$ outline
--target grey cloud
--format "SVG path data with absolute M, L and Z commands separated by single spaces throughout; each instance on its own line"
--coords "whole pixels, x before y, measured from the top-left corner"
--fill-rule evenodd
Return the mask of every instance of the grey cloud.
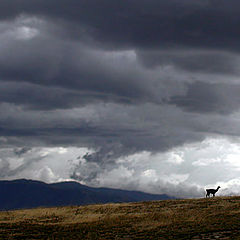
M 2 147 L 0 154 L 1 154 L 0 163 L 0 169 L 1 169 L 0 173 L 0 177 L 2 178 L 13 177 L 17 175 L 25 170 L 30 168 L 33 164 L 40 161 L 44 159 L 44 157 L 42 156 L 34 156 L 35 152 L 31 153 L 31 148 L 27 147 L 22 147 L 24 148 L 15 149 L 9 148 L 3 149 Z M 15 164 L 12 166 L 9 162 L 9 158 L 13 158 L 17 156 L 18 158 L 22 156 L 24 154 L 29 154 L 28 158 L 23 158 L 23 161 L 19 164 Z M 16 165 L 18 166 L 13 166 Z
M 238 45 L 239 31 L 238 32 L 239 15 L 237 9 L 239 9 L 239 1 L 233 0 L 227 2 L 223 0 L 215 1 L 177 1 L 173 0 L 167 1 L 148 0 L 132 1 L 117 1 L 105 0 L 100 2 L 95 0 L 83 1 L 70 0 L 67 4 L 65 0 L 57 1 L 42 1 L 40 0 L 32 2 L 28 0 L 19 0 L 12 4 L 9 1 L 3 0 L 0 6 L 2 18 L 9 18 L 24 14 L 40 16 L 45 16 L 57 20 L 64 20 L 71 21 L 86 29 L 87 34 L 89 34 L 99 42 L 107 46 L 132 47 L 138 46 L 143 47 L 161 46 L 162 47 L 176 46 L 209 47 L 214 48 L 239 49 Z M 78 31 L 73 26 L 73 30 L 77 39 Z
M 34 144 L 43 146 L 46 145 L 52 146 L 56 145 L 71 146 L 86 146 L 94 149 L 98 152 L 85 159 L 94 162 L 101 161 L 113 161 L 121 155 L 126 155 L 145 150 L 154 152 L 163 151 L 182 144 L 199 141 L 203 140 L 206 136 L 216 133 L 224 135 L 240 134 L 237 122 L 228 123 L 231 119 L 227 116 L 203 115 L 204 108 L 201 113 L 194 113 L 194 110 L 190 109 L 186 112 L 182 111 L 173 105 L 160 106 L 151 104 L 139 105 L 134 106 L 130 105 L 106 104 L 93 104 L 77 110 L 63 109 L 64 110 L 39 111 L 20 109 L 10 105 L 0 108 L 0 114 L 1 136 L 6 136 L 8 140 L 23 145 L 28 143 L 30 147 Z M 211 109 L 213 113 L 219 109 Z M 203 101 L 201 97 L 200 101 Z
M 110 144 L 105 145 L 95 152 L 90 154 L 88 153 L 83 156 L 83 160 L 84 159 L 89 162 L 97 162 L 102 163 L 100 162 L 106 163 L 110 163 L 114 160 L 118 158 L 124 154 L 122 153 L 126 154 L 126 147 L 124 147 L 120 144 L 112 143 L 108 143 Z M 128 154 L 132 153 L 129 150 Z
M 143 68 L 137 60 L 137 56 L 134 50 L 124 51 L 109 51 L 93 49 L 89 46 L 81 42 L 65 41 L 55 38 L 47 31 L 32 39 L 24 40 L 17 40 L 7 35 L 6 40 L 2 40 L 0 62 L 0 90 L 4 92 L 0 97 L 2 102 L 16 103 L 25 105 L 36 109 L 69 108 L 86 104 L 94 101 L 113 102 L 118 102 L 124 104 L 137 104 L 147 102 L 161 103 L 165 98 L 169 98 L 170 96 L 184 91 L 184 86 L 181 82 L 184 77 L 180 78 L 178 73 L 173 70 L 151 70 Z
M 0 5 L 0 123 L 1 146 L 22 148 L 15 151 L 15 155 L 23 156 L 26 147 L 43 146 L 85 146 L 94 151 L 82 158 L 87 164 L 79 163 L 73 171 L 72 178 L 94 182 L 105 170 L 114 171 L 117 159 L 139 152 L 148 151 L 152 153 L 161 152 L 189 143 L 201 141 L 211 134 L 240 136 L 239 123 L 232 114 L 239 110 L 239 13 L 240 1 L 232 0 L 227 1 L 189 0 L 124 0 L 87 0 L 50 0 L 16 0 L 14 4 L 7 0 L 1 0 Z M 4 176 L 14 175 L 5 159 L 2 163 L 6 172 Z M 129 186 L 139 186 L 137 181 L 128 182 Z M 16 170 L 21 172 L 27 164 Z M 84 166 L 87 170 L 85 174 L 81 171 Z
M 139 51 L 138 56 L 141 63 L 145 66 L 149 68 L 155 68 L 159 66 L 171 65 L 177 68 L 194 73 L 196 72 L 212 74 L 216 73 L 223 74 L 227 77 L 227 75 L 233 75 L 238 76 L 240 72 L 239 71 L 239 55 L 223 51 L 206 50 L 191 49 L 175 50 L 163 50 L 155 51 L 157 50 L 145 51 Z
M 71 89 L 67 89 L 62 87 L 52 86 L 46 86 L 24 82 L 20 83 L 13 81 L 8 82 L 3 80 L 0 84 L 0 91 L 1 93 L 0 98 L 0 102 L 10 103 L 14 104 L 15 103 L 24 106 L 26 109 L 37 110 L 71 109 L 70 108 L 82 106 L 100 101 L 105 102 L 112 101 L 127 104 L 131 103 L 132 99 L 124 97 L 116 96 L 109 94 L 103 94 L 100 92 L 89 92 L 78 90 Z
M 170 102 L 188 111 L 207 113 L 211 113 L 228 114 L 232 113 L 240 108 L 240 94 L 239 96 L 240 89 L 240 85 L 232 84 L 212 84 L 206 83 L 196 82 L 192 84 L 189 84 L 188 89 L 186 96 L 173 97 Z
M 39 112 L 39 111 L 20 109 L 10 105 L 0 108 L 0 115 L 1 135 L 10 138 L 16 137 L 23 140 L 20 141 L 32 144 L 38 141 L 50 145 L 56 145 L 60 144 L 64 145 L 87 146 L 97 149 L 102 148 L 100 155 L 94 156 L 98 159 L 106 159 L 102 156 L 109 151 L 113 151 L 114 155 L 125 154 L 129 152 L 142 150 L 157 151 L 171 148 L 172 146 L 181 144 L 187 141 L 195 141 L 203 138 L 202 134 L 194 133 L 194 128 L 191 130 L 192 122 L 189 126 L 184 119 L 185 115 L 179 116 L 179 111 L 173 107 L 173 108 L 155 106 L 150 104 L 133 106 L 129 105 L 105 104 L 94 105 L 77 110 L 74 115 L 74 110 L 45 111 Z M 178 124 L 175 120 L 178 116 Z M 116 147 L 119 143 L 121 148 Z
M 24 147 L 22 148 L 18 148 L 14 149 L 14 153 L 19 157 L 28 152 L 32 149 L 28 147 Z
M 2 53 L 0 59 L 0 77 L 2 81 L 13 81 L 11 90 L 2 95 L 0 101 L 5 102 L 22 104 L 33 109 L 69 108 L 79 106 L 98 101 L 109 102 L 117 102 L 121 104 L 137 104 L 147 102 L 160 104 L 175 96 L 183 96 L 186 82 L 190 81 L 191 76 L 184 75 L 186 79 L 176 80 L 179 76 L 177 71 L 167 76 L 157 69 L 151 71 L 138 64 L 138 59 L 147 66 L 165 66 L 170 65 L 191 72 L 197 71 L 211 73 L 239 74 L 237 62 L 239 56 L 222 51 L 195 50 L 191 51 L 192 45 L 186 41 L 187 50 L 174 50 L 182 47 L 178 31 L 173 31 L 176 36 L 172 36 L 177 42 L 179 47 L 161 52 L 162 47 L 153 45 L 151 37 L 147 39 L 147 44 L 151 44 L 152 51 L 142 51 L 136 42 L 132 45 L 132 49 L 139 49 L 135 51 L 136 59 L 132 62 L 128 59 L 111 57 L 117 52 L 103 50 L 104 45 L 98 45 L 98 49 L 84 43 L 62 39 L 57 35 L 52 34 L 50 24 L 47 19 L 40 35 L 27 41 L 7 40 L 2 44 Z M 120 23 L 123 15 L 131 19 L 135 17 L 141 21 L 150 21 L 152 16 L 163 18 L 169 23 L 169 19 L 179 16 L 183 19 L 194 11 L 199 11 L 205 13 L 207 7 L 210 6 L 209 11 L 223 12 L 234 15 L 234 10 L 220 7 L 215 10 L 208 2 L 191 4 L 188 0 L 181 3 L 173 1 L 168 3 L 164 1 L 158 2 L 154 1 L 148 2 L 142 1 L 132 4 L 128 9 L 126 3 L 115 2 L 110 4 L 108 8 L 104 7 L 108 1 L 104 1 L 100 7 L 94 10 L 97 5 L 95 1 L 85 2 L 80 2 L 75 6 L 76 2 L 72 1 L 67 7 L 66 13 L 59 11 L 65 2 L 58 2 L 59 10 L 53 9 L 54 3 L 44 3 L 50 7 L 45 10 L 43 1 L 37 1 L 35 6 L 27 1 L 21 1 L 21 6 L 15 6 L 16 12 L 40 16 L 57 16 L 63 20 L 69 19 L 74 20 L 73 26 L 87 26 L 94 25 L 94 21 L 103 16 L 107 18 L 116 16 Z M 86 9 L 83 14 L 76 15 L 70 10 L 73 6 Z M 104 36 L 109 37 L 117 28 L 112 29 L 109 25 L 109 35 L 106 31 Z M 204 26 L 205 19 L 200 16 L 198 20 L 200 26 Z M 104 19 L 95 23 L 100 24 L 104 22 L 107 25 L 113 23 Z M 141 24 L 141 29 L 135 32 L 145 33 L 145 24 Z M 84 14 L 97 10 L 94 16 L 90 14 L 88 19 Z M 148 14 L 148 10 L 150 17 L 139 18 L 138 14 Z M 166 32 L 153 28 L 154 34 Z M 124 11 L 117 14 L 110 11 L 111 7 L 117 11 Z M 22 88 L 13 86 L 18 82 L 22 82 Z M 80 32 L 80 35 L 91 35 L 88 31 Z M 187 18 L 186 25 L 195 23 Z M 119 51 L 118 42 L 119 37 L 114 43 Z M 92 38 L 97 41 L 98 37 L 93 34 Z M 149 11 L 154 5 L 154 12 Z M 135 25 L 134 30 L 138 29 L 139 25 Z M 123 37 L 128 35 L 120 32 Z M 132 26 L 130 21 L 126 26 Z M 153 21 L 153 25 L 159 21 Z M 175 24 L 181 24 L 178 20 Z M 117 10 L 117 6 L 122 6 Z M 177 15 L 172 14 L 177 11 Z M 159 39 L 156 35 L 154 39 Z M 176 7 L 180 4 L 180 8 Z
M 84 94 L 97 99 L 104 101 L 112 100 L 122 102 L 140 101 L 149 98 L 150 90 L 145 80 L 144 71 L 133 64 L 129 67 L 120 56 L 116 61 L 111 55 L 110 51 L 107 56 L 104 52 L 93 51 L 85 46 L 72 43 L 62 43 L 57 40 L 51 38 L 34 40 L 21 43 L 15 42 L 7 42 L 1 45 L 2 51 L 0 59 L 0 79 L 4 81 L 27 82 L 35 84 L 35 92 L 42 97 L 37 91 L 43 91 L 38 85 L 43 86 L 60 87 L 81 92 L 70 92 L 72 99 L 81 98 L 82 93 L 84 99 Z M 33 88 L 34 86 L 25 85 L 25 90 L 23 84 L 20 90 L 27 91 L 27 88 Z M 58 94 L 61 95 L 61 88 Z M 33 94 L 30 93 L 30 99 Z

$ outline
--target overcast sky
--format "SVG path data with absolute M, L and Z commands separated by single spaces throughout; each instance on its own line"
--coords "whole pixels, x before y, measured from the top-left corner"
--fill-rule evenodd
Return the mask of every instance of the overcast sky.
M 137 190 L 154 193 L 164 193 L 180 197 L 204 197 L 204 188 L 221 186 L 220 195 L 240 194 L 240 14 L 240 0 L 64 0 L 0 0 L 0 179 L 30 178 L 50 182 L 62 181 L 72 179 L 88 185 L 97 187 L 101 186 Z

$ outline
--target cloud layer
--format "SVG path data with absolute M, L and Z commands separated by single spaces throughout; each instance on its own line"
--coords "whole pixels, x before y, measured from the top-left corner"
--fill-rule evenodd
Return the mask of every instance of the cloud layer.
M 7 154 L 13 154 L 15 148 L 21 148 L 15 152 L 15 157 L 23 155 L 30 148 L 87 148 L 81 158 L 83 163 L 75 164 L 70 173 L 53 178 L 55 171 L 47 165 L 41 171 L 45 179 L 75 178 L 89 184 L 108 185 L 107 177 L 112 180 L 116 171 L 132 180 L 123 187 L 121 178 L 117 180 L 115 187 L 140 188 L 138 182 L 150 181 L 153 186 L 161 185 L 167 186 L 164 181 L 170 182 L 169 188 L 174 189 L 182 181 L 187 187 L 182 187 L 181 191 L 189 190 L 194 197 L 199 194 L 198 187 L 206 183 L 191 184 L 190 172 L 179 173 L 167 168 L 164 163 L 170 161 L 168 157 L 155 160 L 169 172 L 161 177 L 156 170 L 157 166 L 145 169 L 140 173 L 134 175 L 134 171 L 146 161 L 151 162 L 151 156 L 157 154 L 174 153 L 174 149 L 203 141 L 209 138 L 224 138 L 238 142 L 240 131 L 239 123 L 240 105 L 239 92 L 240 88 L 239 75 L 240 56 L 239 51 L 239 2 L 235 0 L 202 1 L 150 0 L 110 0 L 98 1 L 94 0 L 44 1 L 16 0 L 13 4 L 6 0 L 0 2 L 0 147 L 10 150 L 3 152 L 1 170 L 5 172 L 1 177 L 6 178 L 19 176 L 10 170 Z M 36 156 L 29 157 L 19 165 L 21 171 L 37 158 L 39 162 L 45 162 L 36 152 Z M 188 165 L 197 168 L 203 166 L 204 162 L 199 159 Z M 136 162 L 131 156 L 146 153 L 150 154 Z M 131 159 L 119 167 L 118 160 L 128 158 Z M 205 184 L 215 184 L 220 180 L 215 177 Z M 84 173 L 80 171 L 84 164 L 86 169 Z M 161 190 L 152 187 L 152 192 Z M 170 193 L 181 195 L 174 190 Z M 109 175 L 104 175 L 105 171 L 109 171 Z M 182 169 L 182 164 L 177 166 Z M 64 164 L 59 161 L 58 165 Z

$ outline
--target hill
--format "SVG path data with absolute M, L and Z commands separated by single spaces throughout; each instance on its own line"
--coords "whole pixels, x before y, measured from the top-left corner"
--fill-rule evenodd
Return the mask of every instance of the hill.
M 83 185 L 76 182 L 63 182 L 51 184 L 47 184 L 43 182 L 23 179 L 18 180 L 8 181 L 0 181 L 0 210 L 7 210 L 27 208 L 33 208 L 43 206 L 47 207 L 56 206 L 81 205 L 101 203 L 133 202 L 155 200 L 161 200 L 174 198 L 163 194 L 159 195 L 151 194 L 135 191 L 129 191 L 117 189 L 105 188 L 94 188 Z
M 125 239 L 123 240 L 132 239 L 240 239 L 240 197 L 215 197 L 217 198 L 205 199 L 171 200 L 142 202 L 79 206 L 73 206 L 53 208 L 40 208 L 28 210 L 21 210 L 0 212 L 0 239 L 73 239 Z

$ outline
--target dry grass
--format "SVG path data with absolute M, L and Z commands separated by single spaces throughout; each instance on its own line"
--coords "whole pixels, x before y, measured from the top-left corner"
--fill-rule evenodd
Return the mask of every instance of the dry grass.
M 240 197 L 218 197 L 210 199 L 198 199 L 178 200 L 158 201 L 135 203 L 111 204 L 100 205 L 76 206 L 52 208 L 40 208 L 28 210 L 23 210 L 0 212 L 0 239 L 102 239 L 200 239 L 240 239 Z

